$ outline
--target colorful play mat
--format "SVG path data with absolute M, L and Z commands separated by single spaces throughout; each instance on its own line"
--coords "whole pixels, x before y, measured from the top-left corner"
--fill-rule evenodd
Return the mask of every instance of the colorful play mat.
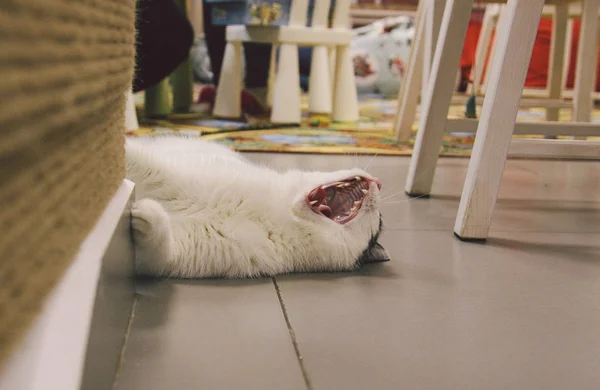
M 411 155 L 419 114 L 413 127 L 413 138 L 407 143 L 401 143 L 394 139 L 392 128 L 397 105 L 397 100 L 387 100 L 374 96 L 364 96 L 360 98 L 360 120 L 356 123 L 332 123 L 328 117 L 305 115 L 301 126 L 276 126 L 265 120 L 254 119 L 247 122 L 240 122 L 216 119 L 202 114 L 174 114 L 163 120 L 144 120 L 142 109 L 143 97 L 138 96 L 138 106 L 140 118 L 140 128 L 128 134 L 130 136 L 145 136 L 161 134 L 179 134 L 206 139 L 223 144 L 235 150 L 249 152 L 271 152 L 333 154 L 369 154 L 407 156 Z M 444 156 L 469 156 L 474 140 L 474 133 L 446 133 L 443 138 L 440 154 Z M 545 121 L 545 109 L 521 109 L 518 114 L 518 121 Z M 465 106 L 451 106 L 448 118 L 464 118 Z M 561 111 L 561 122 L 570 120 L 571 110 L 565 109 Z M 600 123 L 600 109 L 593 112 L 593 120 Z M 539 136 L 528 136 L 525 138 L 542 138 Z M 306 112 L 306 99 L 302 110 Z M 514 136 L 521 139 L 526 136 Z

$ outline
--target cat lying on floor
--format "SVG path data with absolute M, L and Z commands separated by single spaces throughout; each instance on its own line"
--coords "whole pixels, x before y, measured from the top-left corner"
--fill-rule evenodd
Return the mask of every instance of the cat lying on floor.
M 295 170 L 282 173 L 250 163 L 240 154 L 216 144 L 196 139 L 170 136 L 154 138 L 127 139 L 127 178 L 136 183 L 136 201 L 132 209 L 132 226 L 137 258 L 136 267 L 138 274 L 186 278 L 217 277 L 233 278 L 267 276 L 295 272 L 354 270 L 364 263 L 387 261 L 390 257 L 377 241 L 382 225 L 379 207 L 381 183 L 363 170 L 355 169 L 333 172 L 304 172 Z

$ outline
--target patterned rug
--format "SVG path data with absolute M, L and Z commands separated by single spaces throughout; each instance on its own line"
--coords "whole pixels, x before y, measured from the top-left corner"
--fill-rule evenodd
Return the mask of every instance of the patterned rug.
M 137 95 L 137 101 L 140 118 L 140 129 L 128 134 L 132 136 L 148 136 L 154 134 L 176 133 L 205 139 L 220 143 L 238 151 L 334 154 L 371 154 L 405 156 L 411 156 L 419 116 L 418 112 L 413 131 L 413 136 L 409 143 L 401 143 L 395 140 L 392 129 L 397 104 L 397 100 L 387 100 L 374 96 L 364 96 L 359 99 L 360 119 L 357 123 L 335 123 L 325 116 L 310 116 L 305 114 L 301 126 L 276 126 L 263 119 L 252 119 L 248 122 L 242 122 L 219 120 L 203 114 L 174 114 L 165 120 L 146 120 L 142 115 L 143 95 Z M 439 154 L 443 156 L 469 156 L 474 140 L 474 133 L 445 133 Z M 518 114 L 518 121 L 544 121 L 545 109 L 521 109 Z M 464 105 L 450 107 L 449 118 L 464 118 Z M 561 122 L 570 120 L 571 110 L 561 110 Z M 595 122 L 600 122 L 600 110 L 595 110 L 593 116 Z M 303 98 L 303 112 L 307 111 L 307 99 Z M 514 136 L 518 138 L 543 138 L 539 136 Z

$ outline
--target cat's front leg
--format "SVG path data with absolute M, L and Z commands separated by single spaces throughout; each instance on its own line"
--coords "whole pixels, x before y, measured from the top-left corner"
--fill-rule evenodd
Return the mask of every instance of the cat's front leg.
M 131 211 L 132 221 L 132 231 L 136 252 L 136 272 L 141 275 L 158 276 L 167 274 L 169 269 L 169 265 L 173 258 L 174 242 L 171 228 L 169 215 L 157 201 L 147 198 L 136 202 L 133 206 Z

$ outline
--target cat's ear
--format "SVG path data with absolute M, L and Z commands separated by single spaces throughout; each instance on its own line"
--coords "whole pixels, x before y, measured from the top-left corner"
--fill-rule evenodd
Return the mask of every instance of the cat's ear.
M 358 260 L 359 264 L 365 264 L 385 262 L 390 261 L 391 259 L 388 252 L 379 243 L 375 242 L 375 244 L 370 246 L 367 250 L 366 249 Z

